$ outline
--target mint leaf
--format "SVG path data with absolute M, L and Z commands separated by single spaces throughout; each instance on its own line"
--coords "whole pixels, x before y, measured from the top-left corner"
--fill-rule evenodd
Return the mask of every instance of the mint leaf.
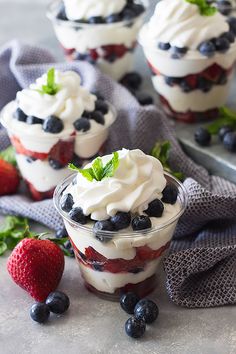
M 212 16 L 218 11 L 216 7 L 212 6 L 209 4 L 208 4 L 206 0 L 184 0 L 190 3 L 198 6 L 200 14 L 204 16 Z
M 96 181 L 100 181 L 105 178 L 108 177 L 112 177 L 114 174 L 119 165 L 119 156 L 118 152 L 114 152 L 113 154 L 113 158 L 103 167 L 102 159 L 99 157 L 95 159 L 91 167 L 87 169 L 81 169 L 77 167 L 73 164 L 71 163 L 68 165 L 69 169 L 76 171 L 82 174 L 87 180 L 92 181 L 95 179 Z
M 4 241 L 0 241 L 0 256 L 4 254 L 7 249 L 7 245 Z
M 56 69 L 52 68 L 48 70 L 47 75 L 47 85 L 43 85 L 41 89 L 36 89 L 36 91 L 42 94 L 55 95 L 60 89 L 60 85 L 56 84 L 55 81 L 55 70 Z
M 16 161 L 15 152 L 13 146 L 9 146 L 8 148 L 0 152 L 0 158 L 13 165 L 16 166 Z
M 217 119 L 213 122 L 207 125 L 206 128 L 211 135 L 217 135 L 219 131 L 222 126 L 227 125 L 233 128 L 236 128 L 236 112 L 235 112 L 224 106 L 219 109 L 218 119 Z
M 107 163 L 103 169 L 102 179 L 108 177 L 112 177 L 117 169 L 119 165 L 119 156 L 118 152 L 114 152 L 113 154 L 113 158 Z

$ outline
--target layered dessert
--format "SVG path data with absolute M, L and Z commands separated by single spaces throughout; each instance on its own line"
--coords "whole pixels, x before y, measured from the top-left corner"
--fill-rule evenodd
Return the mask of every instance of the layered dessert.
M 183 185 L 169 175 L 164 174 L 163 168 L 158 159 L 145 154 L 140 150 L 128 150 L 122 150 L 96 159 L 82 169 L 77 169 L 72 166 L 78 173 L 70 177 L 57 187 L 54 197 L 55 206 L 64 220 L 86 287 L 93 292 L 109 299 L 116 299 L 122 292 L 133 291 L 142 296 L 152 291 L 156 286 L 155 275 L 162 256 L 168 248 L 177 223 L 186 206 L 186 193 Z
M 217 117 L 218 108 L 226 104 L 236 56 L 236 45 L 235 41 L 236 31 L 236 18 L 227 18 L 217 11 L 216 7 L 207 4 L 205 0 L 200 2 L 196 0 L 162 0 L 157 4 L 154 14 L 148 23 L 143 26 L 140 35 L 140 43 L 142 44 L 147 61 L 152 73 L 152 79 L 155 90 L 159 93 L 162 104 L 167 113 L 174 118 L 187 122 L 192 122 Z
M 215 6 L 218 10 L 221 13 L 226 16 L 235 16 L 236 5 L 236 1 L 234 0 L 207 0 L 208 3 Z
M 109 128 L 116 118 L 113 108 L 99 95 L 91 94 L 88 90 L 81 86 L 81 78 L 75 71 L 59 71 L 52 68 L 27 88 L 18 92 L 15 100 L 7 104 L 1 114 L 1 122 L 7 130 L 16 152 L 16 158 L 20 171 L 28 186 L 34 199 L 39 200 L 52 197 L 54 189 L 58 183 L 70 174 L 67 166 L 69 162 L 73 162 L 76 166 L 81 167 L 84 163 L 103 151 L 104 144 L 108 136 Z
M 67 59 L 72 60 L 85 60 L 98 66 L 102 71 L 111 76 L 116 80 L 120 79 L 133 68 L 133 56 L 136 45 L 137 36 L 143 22 L 143 17 L 145 9 L 143 0 L 117 0 L 113 1 L 107 0 L 65 0 L 53 2 L 48 11 L 48 17 L 52 20 L 55 32 L 58 39 L 64 49 Z

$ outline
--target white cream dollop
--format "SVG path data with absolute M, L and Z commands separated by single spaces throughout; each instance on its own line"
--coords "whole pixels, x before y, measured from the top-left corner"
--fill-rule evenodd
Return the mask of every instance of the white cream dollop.
M 127 0 L 70 0 L 64 0 L 66 14 L 69 20 L 89 19 L 90 17 L 94 17 L 99 16 L 106 17 L 112 14 L 116 14 L 121 12 L 127 3 Z
M 158 42 L 162 42 L 169 43 L 173 46 L 182 47 L 187 47 L 194 50 L 198 48 L 199 44 L 206 40 L 208 40 L 219 36 L 223 33 L 229 31 L 229 26 L 225 17 L 217 11 L 213 16 L 204 16 L 200 14 L 199 7 L 184 0 L 161 0 L 156 6 L 154 14 L 147 25 L 145 25 L 141 33 L 140 39 L 143 45 L 157 45 Z
M 81 207 L 86 215 L 91 215 L 91 219 L 96 220 L 105 220 L 114 215 L 119 211 L 142 214 L 147 208 L 149 203 L 155 199 L 162 197 L 162 192 L 166 185 L 162 164 L 155 158 L 145 154 L 140 150 L 128 150 L 124 149 L 119 152 L 119 166 L 115 172 L 113 177 L 103 179 L 102 181 L 89 181 L 78 172 L 77 183 L 69 186 L 65 192 L 73 195 L 74 203 L 74 207 Z M 107 155 L 102 157 L 103 164 L 106 164 L 112 157 L 112 155 Z M 84 167 L 90 167 L 90 164 Z
M 62 72 L 55 69 L 55 81 L 60 87 L 59 91 L 54 95 L 42 94 L 36 90 L 41 90 L 42 86 L 47 84 L 47 74 L 45 74 L 41 77 L 37 79 L 35 83 L 31 84 L 28 88 L 18 92 L 17 97 L 18 106 L 22 109 L 25 114 L 35 116 L 42 119 L 46 119 L 49 115 L 54 115 L 65 121 L 72 122 L 81 117 L 84 110 L 93 111 L 95 107 L 96 96 L 92 95 L 85 88 L 81 86 L 81 80 L 79 75 L 73 71 L 68 71 Z

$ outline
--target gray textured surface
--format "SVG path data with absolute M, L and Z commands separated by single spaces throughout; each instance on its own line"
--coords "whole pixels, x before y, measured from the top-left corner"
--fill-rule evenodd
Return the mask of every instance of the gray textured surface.
M 57 318 L 52 318 L 48 325 L 42 326 L 33 323 L 29 318 L 28 311 L 32 301 L 29 296 L 12 282 L 6 271 L 6 263 L 7 257 L 2 257 L 0 263 L 0 354 L 39 354 L 47 352 L 51 354 L 57 353 L 80 354 L 100 353 L 105 354 L 129 353 L 160 354 L 234 354 L 236 350 L 236 307 L 225 307 L 213 309 L 206 309 L 190 310 L 177 307 L 168 300 L 164 286 L 164 273 L 159 274 L 159 287 L 151 297 L 158 302 L 160 309 L 160 317 L 156 324 L 148 329 L 145 337 L 140 341 L 133 341 L 124 334 L 124 323 L 128 316 L 120 309 L 118 304 L 106 302 L 98 299 L 84 289 L 75 261 L 66 259 L 66 268 L 60 288 L 69 294 L 71 301 L 71 308 L 67 315 Z M 43 45 L 51 49 L 57 57 L 62 55 L 53 34 L 52 28 L 44 16 L 44 7 L 47 2 L 46 0 L 0 0 L 1 17 L 0 22 L 0 45 L 6 41 L 16 37 L 30 43 Z M 145 85 L 150 88 L 150 84 L 147 79 Z

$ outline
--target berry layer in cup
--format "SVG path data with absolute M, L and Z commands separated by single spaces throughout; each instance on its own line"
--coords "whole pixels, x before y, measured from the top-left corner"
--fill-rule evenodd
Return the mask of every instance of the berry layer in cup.
M 68 163 L 73 162 L 78 168 L 103 152 L 104 146 L 108 136 L 109 128 L 115 119 L 114 109 L 98 94 L 92 94 L 82 86 L 80 76 L 74 71 L 61 72 L 51 69 L 28 88 L 18 92 L 15 100 L 6 105 L 1 114 L 1 122 L 7 130 L 16 152 L 16 157 L 19 169 L 28 186 L 33 198 L 39 200 L 51 197 L 57 184 L 72 173 L 68 168 Z
M 67 60 L 85 60 L 99 67 L 105 73 L 113 77 L 114 79 L 119 80 L 127 73 L 133 70 L 134 51 L 136 46 L 137 36 L 143 22 L 143 15 L 145 11 L 144 2 L 139 0 L 137 1 L 118 0 L 114 1 L 106 0 L 63 0 L 52 4 L 48 12 L 48 16 L 52 21 L 56 35 L 64 50 Z
M 168 114 L 174 118 L 190 122 L 207 119 L 222 106 L 227 102 L 236 56 L 236 19 L 223 16 L 215 7 L 207 5 L 208 14 L 201 9 L 199 5 L 183 0 L 162 0 L 157 5 L 153 17 L 141 30 L 140 39 L 148 64 L 151 69 L 153 86 L 165 103 L 164 107 Z
M 55 205 L 64 220 L 86 287 L 97 294 L 114 300 L 123 291 L 128 289 L 136 291 L 142 296 L 154 289 L 155 285 L 153 281 L 162 257 L 169 245 L 179 218 L 186 206 L 186 193 L 182 185 L 169 175 L 165 175 L 161 163 L 153 157 L 146 155 L 141 150 L 128 150 L 124 149 L 113 154 L 94 160 L 75 176 L 70 177 L 56 189 L 54 196 Z

